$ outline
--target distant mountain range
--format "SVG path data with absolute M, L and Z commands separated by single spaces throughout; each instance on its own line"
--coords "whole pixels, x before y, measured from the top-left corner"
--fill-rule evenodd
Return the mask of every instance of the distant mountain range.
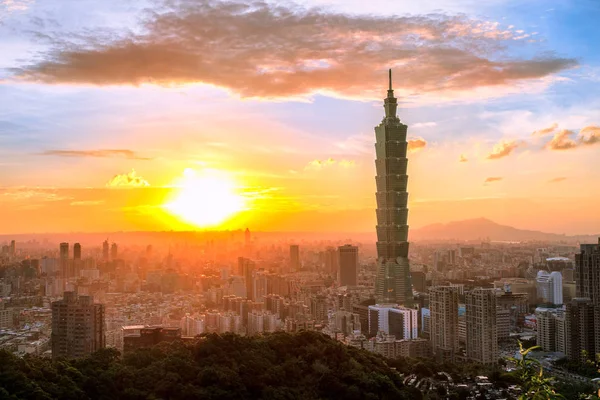
M 560 241 L 573 243 L 574 242 L 594 242 L 598 240 L 598 235 L 582 235 L 570 236 L 562 234 L 548 233 L 538 231 L 524 230 L 505 225 L 501 225 L 485 218 L 473 219 L 428 225 L 418 229 L 411 229 L 409 240 L 413 241 L 436 240 L 458 240 L 462 241 L 469 240 L 513 241 Z

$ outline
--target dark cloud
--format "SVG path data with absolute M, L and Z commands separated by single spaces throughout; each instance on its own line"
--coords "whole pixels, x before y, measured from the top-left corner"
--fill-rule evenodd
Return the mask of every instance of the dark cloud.
M 479 87 L 509 86 L 521 81 L 546 77 L 577 65 L 573 59 L 548 56 L 529 59 L 492 56 L 505 49 L 506 43 L 524 39 L 522 34 L 499 28 L 495 23 L 439 14 L 400 17 L 394 16 L 347 15 L 317 8 L 306 9 L 295 5 L 277 5 L 259 1 L 249 2 L 223 2 L 211 0 L 169 0 L 156 9 L 146 11 L 141 32 L 112 35 L 101 32 L 86 36 L 74 34 L 73 43 L 65 43 L 63 39 L 56 39 L 55 48 L 38 61 L 15 70 L 16 77 L 30 81 L 48 83 L 106 85 L 137 85 L 148 83 L 166 85 L 199 82 L 226 88 L 245 97 L 273 97 L 303 95 L 321 91 L 334 92 L 341 95 L 362 96 L 381 95 L 372 89 L 381 87 L 385 69 L 392 66 L 397 77 L 396 85 L 404 94 L 436 92 L 469 91 Z
M 427 146 L 427 143 L 425 139 L 421 138 L 417 138 L 413 139 L 409 139 L 408 141 L 407 150 L 410 152 L 414 152 L 419 151 L 423 149 Z
M 488 177 L 484 182 L 484 184 L 495 182 L 503 180 L 503 177 Z
M 545 148 L 552 150 L 561 150 L 559 151 L 573 149 L 577 147 L 577 142 L 569 137 L 575 133 L 570 130 L 564 129 L 554 134 L 554 135 L 551 141 L 546 144 Z
M 125 149 L 107 149 L 105 150 L 48 150 L 39 154 L 42 155 L 50 156 L 71 157 L 95 157 L 99 158 L 122 157 L 130 159 L 145 160 L 149 160 L 152 158 L 141 157 L 137 155 L 134 151 Z
M 513 141 L 502 141 L 495 145 L 492 151 L 486 158 L 492 160 L 503 158 L 508 156 L 517 148 L 525 144 L 523 142 Z
M 556 183 L 561 182 L 567 179 L 566 177 L 555 177 L 557 178 L 552 178 L 554 179 L 549 180 L 549 183 Z

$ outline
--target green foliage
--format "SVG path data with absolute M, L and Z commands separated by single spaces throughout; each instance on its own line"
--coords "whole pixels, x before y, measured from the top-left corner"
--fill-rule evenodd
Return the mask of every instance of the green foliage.
M 125 400 L 160 399 L 229 399 L 233 400 L 254 399 L 406 399 L 417 398 L 413 388 L 404 388 L 399 374 L 389 368 L 381 357 L 334 341 L 323 335 L 312 332 L 302 332 L 294 335 L 281 333 L 249 338 L 230 334 L 205 336 L 193 344 L 163 343 L 150 349 L 142 349 L 122 357 L 113 349 L 104 349 L 82 360 L 51 360 L 28 356 L 21 359 L 5 351 L 0 351 L 0 398 L 13 400 L 28 399 L 42 400 L 59 399 L 79 400 L 96 399 L 121 399 Z
M 526 357 L 529 353 L 540 348 L 539 346 L 535 346 L 525 349 L 522 342 L 519 342 L 520 352 L 520 358 L 514 358 L 510 359 L 517 365 L 517 374 L 522 383 L 524 391 L 518 400 L 543 400 L 564 399 L 565 397 L 561 394 L 557 393 L 554 387 L 554 379 L 544 376 L 542 365 L 536 360 Z

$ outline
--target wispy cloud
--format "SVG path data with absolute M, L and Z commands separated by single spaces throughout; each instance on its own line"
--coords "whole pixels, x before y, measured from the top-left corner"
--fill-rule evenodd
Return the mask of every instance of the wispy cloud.
M 548 181 L 550 183 L 556 183 L 564 181 L 568 178 L 566 177 L 558 177 L 554 178 Z
M 549 127 L 535 131 L 532 134 L 532 136 L 541 136 L 553 133 L 558 127 L 558 123 L 555 122 Z
M 503 158 L 509 156 L 513 151 L 519 147 L 524 145 L 524 142 L 521 142 L 513 140 L 511 141 L 502 141 L 496 144 L 491 152 L 486 158 L 490 160 L 494 160 Z
M 419 151 L 423 149 L 427 146 L 427 142 L 425 139 L 421 138 L 417 138 L 413 139 L 409 139 L 408 141 L 407 150 L 410 152 L 415 152 Z
M 421 123 L 416 123 L 411 126 L 415 128 L 426 127 L 433 127 L 437 126 L 437 123 L 435 122 L 425 122 Z
M 22 201 L 33 202 L 52 202 L 56 201 L 69 200 L 70 198 L 59 194 L 56 189 L 38 188 L 19 187 L 17 188 L 0 189 L 0 202 L 7 201 L 14 201 L 18 202 Z
M 521 82 L 542 79 L 578 65 L 576 60 L 548 55 L 529 58 L 516 57 L 500 60 L 492 54 L 494 49 L 503 50 L 508 40 L 523 40 L 528 34 L 500 27 L 498 23 L 442 14 L 432 14 L 417 16 L 382 16 L 342 14 L 323 8 L 305 8 L 292 4 L 251 1 L 184 0 L 160 2 L 163 12 L 144 13 L 143 32 L 106 35 L 96 31 L 88 35 L 76 33 L 77 42 L 70 43 L 61 38 L 56 39 L 55 47 L 40 60 L 15 70 L 15 77 L 29 81 L 57 84 L 136 85 L 151 83 L 163 85 L 204 83 L 226 88 L 244 97 L 283 97 L 308 95 L 318 92 L 357 97 L 376 97 L 385 78 L 385 70 L 390 66 L 402 79 L 401 91 L 406 94 L 467 92 L 477 88 L 517 87 Z
M 468 161 L 467 157 L 463 154 L 461 154 L 459 158 L 459 162 L 463 163 L 468 162 Z
M 503 177 L 489 177 L 485 179 L 484 184 L 487 184 L 503 180 Z
M 22 11 L 27 10 L 33 1 L 34 0 L 1 0 L 0 3 L 0 9 L 1 11 L 3 7 L 4 8 L 6 12 Z M 0 17 L 1 19 L 1 14 Z
M 336 165 L 342 168 L 351 168 L 355 166 L 355 160 L 342 160 L 338 161 L 332 158 L 329 158 L 325 160 L 320 160 L 318 159 L 310 161 L 305 167 L 305 170 L 319 170 Z
M 132 171 L 126 174 L 122 174 L 116 175 L 107 182 L 106 187 L 146 187 L 150 186 L 149 182 L 142 177 L 138 175 L 136 171 L 132 169 Z
M 135 151 L 124 149 L 104 149 L 100 150 L 48 150 L 38 154 L 41 155 L 48 156 L 71 157 L 92 157 L 101 158 L 122 157 L 130 159 L 145 160 L 151 160 L 151 158 L 138 156 Z

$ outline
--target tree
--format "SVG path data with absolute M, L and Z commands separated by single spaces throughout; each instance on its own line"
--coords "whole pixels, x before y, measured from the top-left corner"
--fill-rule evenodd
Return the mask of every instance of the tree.
M 519 348 L 520 358 L 510 358 L 517 365 L 517 374 L 523 384 L 524 392 L 519 398 L 519 400 L 543 400 L 566 399 L 563 395 L 556 392 L 554 385 L 554 378 L 544 376 L 543 371 L 543 366 L 536 360 L 527 357 L 529 353 L 540 348 L 540 346 L 535 346 L 524 349 L 523 343 L 519 341 Z

